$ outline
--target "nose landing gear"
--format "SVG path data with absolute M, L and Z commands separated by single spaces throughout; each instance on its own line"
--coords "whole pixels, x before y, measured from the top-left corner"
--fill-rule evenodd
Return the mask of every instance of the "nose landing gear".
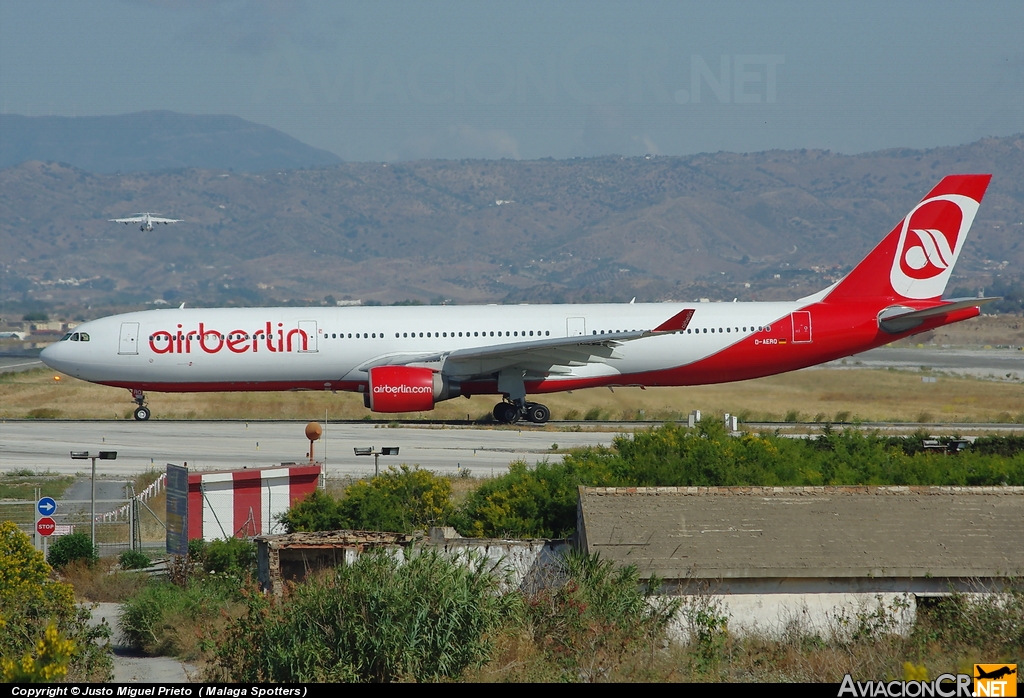
M 545 405 L 520 401 L 507 402 L 503 401 L 495 406 L 492 413 L 497 422 L 505 424 L 512 424 L 524 419 L 535 424 L 545 424 L 550 418 L 550 410 Z
M 144 392 L 140 389 L 130 389 L 132 394 L 133 401 L 138 405 L 134 412 L 134 419 L 138 421 L 146 421 L 150 419 L 151 411 L 145 404 L 145 397 Z

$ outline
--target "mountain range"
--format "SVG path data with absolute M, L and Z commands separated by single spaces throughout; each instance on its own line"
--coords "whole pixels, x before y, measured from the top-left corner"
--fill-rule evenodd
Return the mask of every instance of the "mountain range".
M 992 172 L 994 177 L 952 280 L 972 293 L 1024 267 L 1024 134 L 929 150 L 898 149 L 850 156 L 817 150 L 558 160 L 422 161 L 395 163 L 342 163 L 306 169 L 271 168 L 257 172 L 196 167 L 152 172 L 101 173 L 57 162 L 28 161 L 0 170 L 0 303 L 9 308 L 31 305 L 136 305 L 144 303 L 247 304 L 331 302 L 348 298 L 371 302 L 535 302 L 791 298 L 823 288 L 862 258 L 943 175 L 958 172 Z M 107 221 L 141 210 L 185 220 L 147 233 Z
M 33 160 L 62 162 L 87 171 L 103 173 L 152 171 L 193 167 L 255 172 L 276 168 L 322 167 L 341 163 L 341 157 L 307 145 L 278 130 L 233 116 L 184 114 L 168 111 L 148 111 L 122 115 L 79 117 L 44 116 L 32 117 L 13 114 L 0 114 L 0 169 Z

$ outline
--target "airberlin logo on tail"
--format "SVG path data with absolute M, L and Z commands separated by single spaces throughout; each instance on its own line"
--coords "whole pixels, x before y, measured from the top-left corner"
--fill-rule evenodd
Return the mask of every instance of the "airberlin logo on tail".
M 924 299 L 939 297 L 943 292 L 979 206 L 978 202 L 964 195 L 946 194 L 922 201 L 904 220 L 890 276 L 893 291 L 907 298 Z

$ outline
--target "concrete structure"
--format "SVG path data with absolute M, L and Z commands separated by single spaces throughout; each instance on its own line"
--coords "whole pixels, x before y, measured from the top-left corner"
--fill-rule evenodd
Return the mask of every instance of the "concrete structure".
M 346 530 L 259 536 L 254 539 L 257 545 L 258 577 L 262 589 L 281 596 L 288 582 L 300 582 L 308 575 L 320 570 L 352 563 L 358 555 L 368 550 L 385 547 L 399 554 L 408 549 L 423 551 L 434 549 L 461 561 L 481 560 L 501 581 L 504 588 L 535 588 L 545 583 L 560 553 L 568 548 L 568 541 L 480 539 L 461 538 L 450 528 L 434 528 L 429 537 L 383 532 Z
M 710 595 L 729 617 L 732 631 L 780 632 L 795 623 L 810 631 L 831 632 L 884 605 L 899 630 L 913 622 L 918 597 L 1001 589 L 1009 578 L 1024 574 L 1024 487 L 841 487 L 639 488 L 579 488 L 578 535 L 581 548 L 623 564 L 636 564 L 643 578 L 661 577 L 673 594 Z
M 367 550 L 385 547 L 397 552 L 412 546 L 415 537 L 404 534 L 367 531 L 341 530 L 335 531 L 256 536 L 258 578 L 261 588 L 278 596 L 282 595 L 288 582 L 300 582 L 314 572 L 353 562 L 359 554 Z
M 285 530 L 276 519 L 294 504 L 313 492 L 319 486 L 321 471 L 320 465 L 284 465 L 273 467 L 220 471 L 188 472 L 188 538 L 211 540 L 233 537 L 249 537 L 261 534 L 269 534 Z

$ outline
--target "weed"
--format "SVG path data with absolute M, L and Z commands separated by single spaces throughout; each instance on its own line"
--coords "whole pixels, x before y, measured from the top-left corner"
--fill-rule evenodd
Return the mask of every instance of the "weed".
M 496 580 L 484 571 L 484 563 L 457 564 L 434 552 L 413 554 L 401 561 L 388 551 L 380 549 L 361 555 L 355 563 L 305 581 L 279 604 L 272 604 L 259 593 L 247 597 L 248 614 L 233 623 L 217 654 L 217 667 L 210 672 L 215 680 L 276 682 L 433 680 L 458 678 L 468 668 L 484 662 L 490 651 L 489 634 L 501 616 L 501 599 L 496 594 Z
M 713 677 L 718 671 L 725 657 L 725 650 L 728 637 L 728 615 L 723 608 L 721 600 L 703 590 L 699 593 L 688 595 L 682 604 L 681 613 L 687 627 L 689 640 L 689 672 L 702 677 Z
M 184 659 L 194 659 L 201 654 L 201 637 L 214 626 L 227 624 L 221 613 L 237 607 L 238 585 L 226 585 L 215 581 L 199 580 L 180 586 L 165 582 L 155 582 L 146 586 L 138 593 L 123 603 L 119 628 L 125 642 L 134 649 L 150 655 L 177 656 Z

